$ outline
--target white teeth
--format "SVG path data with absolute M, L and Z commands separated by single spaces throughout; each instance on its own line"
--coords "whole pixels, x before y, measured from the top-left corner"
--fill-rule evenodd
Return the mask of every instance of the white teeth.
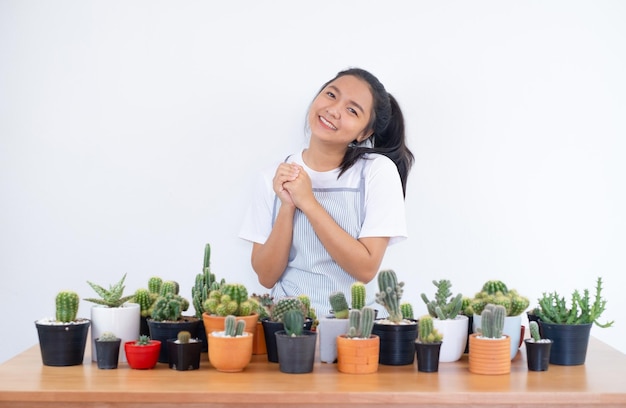
M 336 130 L 336 127 L 331 123 L 324 118 L 325 117 L 320 116 L 320 119 L 325 125 L 334 130 Z

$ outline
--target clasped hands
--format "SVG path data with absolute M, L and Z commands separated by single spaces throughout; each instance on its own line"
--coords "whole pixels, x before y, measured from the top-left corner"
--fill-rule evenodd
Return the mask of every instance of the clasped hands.
M 277 169 L 273 181 L 273 189 L 280 199 L 283 205 L 289 205 L 301 209 L 309 203 L 316 201 L 312 191 L 312 184 L 309 176 L 302 166 L 294 163 L 281 163 Z

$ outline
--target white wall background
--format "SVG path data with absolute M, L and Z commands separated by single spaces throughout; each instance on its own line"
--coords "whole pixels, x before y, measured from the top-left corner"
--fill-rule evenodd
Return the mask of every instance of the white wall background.
M 433 293 L 432 279 L 451 278 L 454 290 L 472 296 L 487 279 L 501 279 L 535 301 L 542 292 L 555 290 L 569 297 L 573 289 L 593 288 L 597 275 L 605 278 L 606 318 L 617 320 L 614 329 L 593 329 L 592 334 L 626 353 L 623 286 L 626 263 L 626 2 L 620 1 L 318 1 L 314 2 L 274 1 L 47 1 L 0 0 L 0 305 L 5 322 L 0 339 L 0 362 L 38 343 L 33 320 L 54 314 L 54 295 L 61 289 L 75 289 L 83 298 L 94 295 L 86 280 L 108 285 L 127 273 L 127 293 L 144 286 L 151 275 L 177 280 L 188 297 L 196 274 L 201 271 L 204 243 L 213 244 L 212 269 L 220 277 L 247 284 L 251 291 L 262 291 L 249 265 L 250 245 L 237 238 L 239 223 L 257 170 L 302 146 L 305 110 L 320 85 L 340 70 L 353 65 L 372 70 L 399 100 L 405 112 L 410 145 L 417 157 L 406 196 L 410 239 L 389 249 L 382 266 L 394 269 L 406 283 L 405 299 L 412 302 L 417 313 L 425 312 L 419 293 Z M 81 302 L 80 315 L 88 316 L 91 303 Z

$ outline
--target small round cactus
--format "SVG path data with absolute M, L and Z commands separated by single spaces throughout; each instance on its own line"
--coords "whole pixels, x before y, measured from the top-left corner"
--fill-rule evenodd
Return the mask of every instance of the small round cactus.
M 180 331 L 177 336 L 178 343 L 185 344 L 189 343 L 190 339 L 191 339 L 191 335 L 189 331 Z

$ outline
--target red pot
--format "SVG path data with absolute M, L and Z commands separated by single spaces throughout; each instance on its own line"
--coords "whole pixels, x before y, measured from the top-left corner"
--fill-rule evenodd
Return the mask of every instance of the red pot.
M 135 345 L 136 341 L 129 341 L 124 343 L 124 348 L 129 366 L 134 369 L 151 369 L 155 367 L 158 360 L 161 346 L 161 341 L 155 340 L 150 340 L 150 344 L 146 345 Z

